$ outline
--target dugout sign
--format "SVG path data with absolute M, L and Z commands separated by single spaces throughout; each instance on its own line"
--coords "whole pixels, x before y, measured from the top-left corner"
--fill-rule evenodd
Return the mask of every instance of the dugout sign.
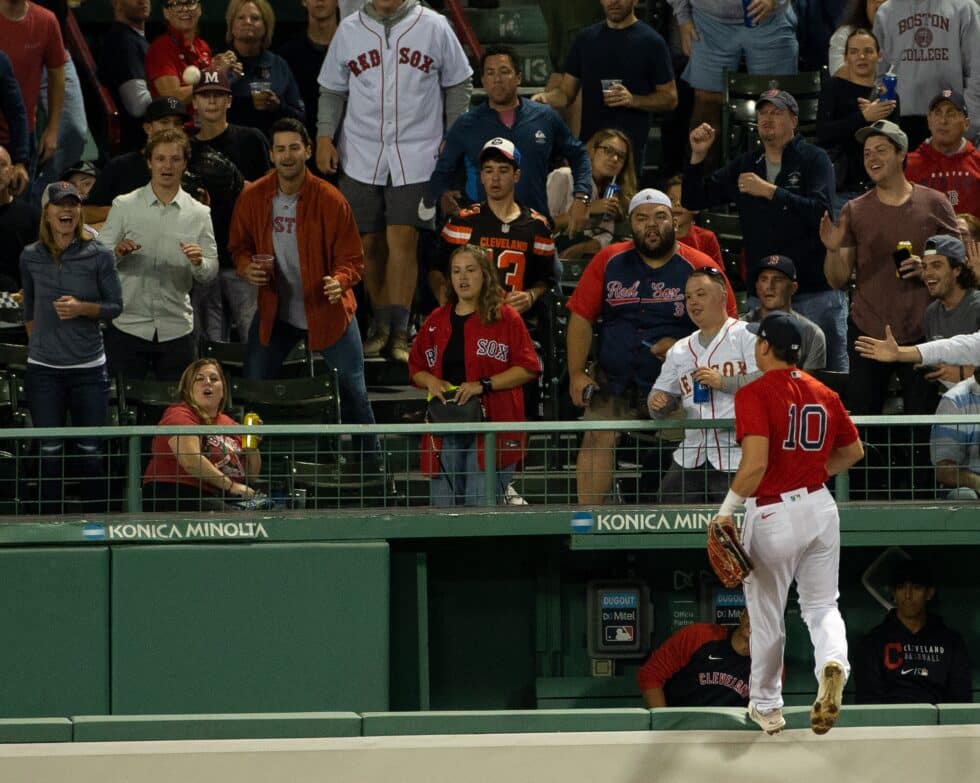
M 649 637 L 652 626 L 652 611 L 649 599 L 649 591 L 646 585 L 638 582 L 617 581 L 613 582 L 590 582 L 587 591 L 589 652 L 591 656 L 600 658 L 637 657 L 644 655 L 649 648 Z

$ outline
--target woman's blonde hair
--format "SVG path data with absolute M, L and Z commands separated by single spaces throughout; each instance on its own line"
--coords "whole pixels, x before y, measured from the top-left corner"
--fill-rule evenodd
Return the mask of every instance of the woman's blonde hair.
M 595 132 L 589 139 L 585 145 L 591 160 L 597 153 L 597 148 L 611 138 L 619 139 L 626 147 L 627 151 L 622 170 L 618 176 L 617 181 L 621 190 L 621 199 L 628 203 L 637 192 L 636 170 L 632 145 L 628 136 L 618 129 L 606 128 Z
M 450 284 L 448 294 L 449 305 L 455 306 L 459 301 L 458 295 L 451 281 L 452 264 L 457 255 L 468 254 L 478 262 L 482 277 L 482 284 L 479 296 L 477 300 L 477 309 L 481 322 L 485 325 L 496 322 L 500 317 L 500 311 L 504 298 L 504 293 L 498 279 L 497 274 L 488 252 L 482 248 L 471 244 L 466 244 L 456 249 L 450 256 L 449 263 Z
M 219 362 L 211 358 L 201 358 L 191 363 L 182 373 L 178 386 L 178 398 L 190 407 L 204 422 L 209 424 L 214 422 L 194 400 L 192 392 L 195 378 L 202 368 L 208 366 L 214 366 L 221 379 L 222 385 L 222 394 L 218 409 L 219 413 L 224 411 L 228 402 L 228 387 L 225 374 Z
M 232 29 L 233 22 L 243 6 L 249 3 L 254 4 L 263 20 L 265 30 L 262 42 L 262 50 L 268 50 L 271 45 L 275 24 L 275 12 L 267 0 L 230 0 L 226 13 L 226 41 L 230 46 L 233 42 Z

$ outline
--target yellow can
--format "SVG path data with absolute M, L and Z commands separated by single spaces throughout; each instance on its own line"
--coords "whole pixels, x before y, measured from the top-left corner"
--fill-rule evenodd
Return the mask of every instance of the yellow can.
M 257 449 L 261 440 L 261 436 L 254 434 L 245 434 L 243 440 L 243 445 L 245 449 Z M 259 415 L 254 412 L 249 412 L 244 415 L 243 424 L 247 426 L 261 425 L 263 423 Z

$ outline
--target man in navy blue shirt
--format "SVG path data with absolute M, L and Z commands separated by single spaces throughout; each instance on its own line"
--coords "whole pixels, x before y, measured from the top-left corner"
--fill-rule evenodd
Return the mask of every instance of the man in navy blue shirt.
M 636 0 L 600 0 L 606 17 L 604 21 L 586 28 L 573 41 L 559 87 L 534 95 L 532 99 L 559 108 L 569 105 L 582 89 L 582 113 L 580 139 L 587 141 L 595 132 L 604 128 L 618 128 L 630 137 L 638 174 L 642 173 L 645 146 L 651 123 L 650 112 L 667 112 L 677 107 L 678 95 L 668 48 L 663 38 L 649 25 L 635 17 Z
M 572 210 L 572 219 L 581 231 L 588 223 L 588 206 L 592 193 L 591 163 L 587 151 L 554 110 L 518 96 L 521 77 L 516 55 L 509 47 L 499 46 L 486 48 L 481 63 L 481 83 L 487 92 L 487 101 L 459 117 L 450 129 L 429 182 L 429 200 L 439 201 L 445 215 L 452 215 L 459 210 L 462 193 L 459 188 L 465 176 L 465 204 L 483 201 L 486 195 L 479 181 L 480 155 L 484 145 L 491 139 L 499 137 L 511 141 L 522 153 L 521 176 L 516 188 L 515 201 L 549 217 L 546 182 L 553 158 L 564 157 L 573 171 L 575 200 Z

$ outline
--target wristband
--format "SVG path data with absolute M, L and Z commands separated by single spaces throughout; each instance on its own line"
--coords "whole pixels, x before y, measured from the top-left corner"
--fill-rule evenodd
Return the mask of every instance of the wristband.
M 718 516 L 732 516 L 734 513 L 737 507 L 742 505 L 744 501 L 744 497 L 738 495 L 732 490 L 730 488 L 718 512 Z

